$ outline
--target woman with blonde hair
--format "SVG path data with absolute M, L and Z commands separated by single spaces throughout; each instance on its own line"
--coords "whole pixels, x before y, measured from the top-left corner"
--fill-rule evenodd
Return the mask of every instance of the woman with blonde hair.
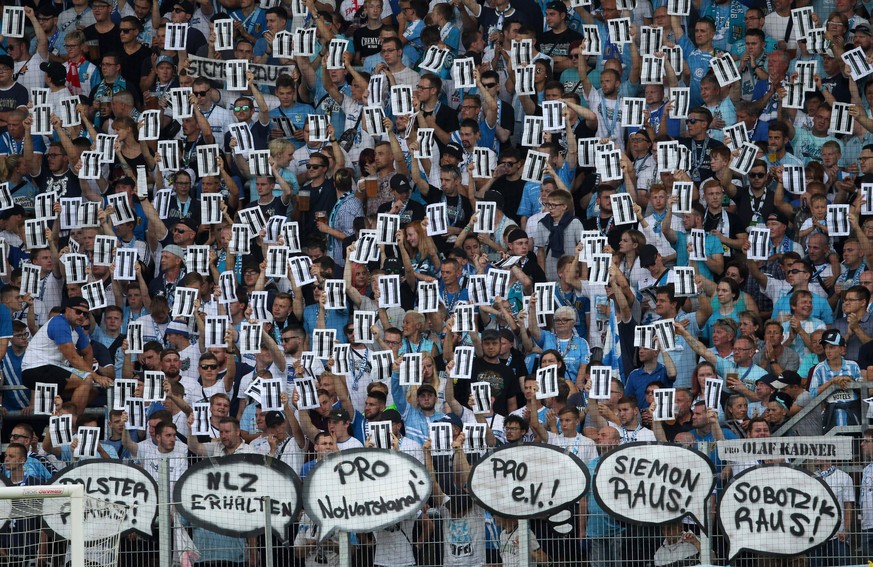
M 299 183 L 292 160 L 295 149 L 293 145 L 288 139 L 283 138 L 279 138 L 269 142 L 268 147 L 272 159 L 274 163 L 274 172 L 285 180 L 292 187 L 292 196 L 296 196 L 299 191 Z M 274 196 L 281 196 L 281 190 L 274 189 Z M 250 190 L 254 191 L 253 183 Z M 294 199 L 292 199 L 292 206 L 293 208 Z
M 437 393 L 438 400 L 440 405 L 445 403 L 445 380 L 440 378 L 439 374 L 436 370 L 435 362 L 431 352 L 422 352 L 422 385 L 427 384 L 433 387 Z M 417 396 L 418 386 L 411 386 L 407 392 L 407 401 L 411 404 L 417 404 Z
M 115 163 L 113 167 L 113 178 L 122 175 L 135 178 L 138 166 L 145 166 L 147 171 L 154 170 L 155 161 L 147 142 L 139 140 L 137 123 L 128 116 L 121 116 L 113 120 L 112 126 L 118 137 L 115 143 Z
M 27 176 L 27 164 L 23 157 L 17 154 L 6 156 L 4 160 L 0 160 L 0 179 L 4 179 L 8 181 L 10 193 L 15 204 L 20 205 L 24 208 L 26 214 L 32 214 L 34 211 L 34 202 L 38 189 Z
M 643 233 L 635 229 L 631 229 L 622 233 L 618 246 L 618 255 L 621 259 L 619 264 L 619 268 L 628 280 L 632 288 L 637 288 L 639 284 L 640 279 L 648 275 L 648 270 L 640 266 L 639 251 L 647 242 Z
M 442 264 L 435 244 L 432 238 L 426 234 L 426 230 L 421 221 L 413 221 L 397 233 L 401 258 L 406 275 L 406 283 L 415 291 L 416 281 L 436 281 Z

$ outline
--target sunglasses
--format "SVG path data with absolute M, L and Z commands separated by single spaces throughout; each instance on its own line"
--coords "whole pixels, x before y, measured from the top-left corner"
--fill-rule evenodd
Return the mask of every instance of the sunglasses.
M 77 309 L 73 309 L 73 310 L 77 315 L 82 316 L 86 316 L 88 315 L 88 311 L 87 310 Z
M 209 91 L 208 90 L 206 91 L 192 91 L 194 95 L 198 96 L 199 97 L 203 97 L 207 96 Z
M 307 169 L 310 170 L 322 168 L 327 166 L 320 164 L 307 164 Z
M 129 33 L 137 31 L 134 29 L 136 28 L 119 28 L 120 33 Z
M 199 366 L 201 367 L 199 368 L 206 370 L 215 370 L 219 367 L 215 364 L 204 364 Z
M 788 274 L 795 275 L 801 273 L 809 273 L 804 270 L 800 269 L 792 269 L 788 271 Z
M 497 86 L 499 84 L 497 83 L 489 83 L 487 84 L 483 83 L 482 86 L 486 88 L 492 88 Z
M 174 8 L 173 11 L 175 13 L 183 13 L 187 12 L 182 8 L 178 7 L 176 8 Z
M 766 172 L 761 173 L 759 172 L 751 172 L 753 173 L 749 173 L 749 177 L 754 178 L 763 178 L 767 176 Z
M 247 105 L 243 105 L 245 106 L 234 106 L 233 109 L 234 112 L 238 112 L 247 111 L 251 109 L 251 106 Z
M 705 120 L 696 118 L 689 118 L 685 121 L 689 124 L 695 124 L 699 122 L 705 122 Z

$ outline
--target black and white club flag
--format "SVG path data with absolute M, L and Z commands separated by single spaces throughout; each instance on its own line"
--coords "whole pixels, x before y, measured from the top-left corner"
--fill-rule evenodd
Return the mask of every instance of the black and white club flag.
M 297 377 L 294 382 L 294 386 L 299 396 L 297 406 L 298 410 L 303 410 L 316 409 L 320 407 L 317 391 L 318 387 L 314 379 L 309 377 Z
M 32 263 L 26 262 L 22 262 L 21 266 L 22 274 L 20 289 L 21 295 L 28 294 L 35 298 L 37 298 L 39 294 L 40 276 L 40 268 Z
M 631 11 L 635 10 L 636 6 L 636 0 L 617 0 L 616 6 L 619 11 Z
M 581 54 L 586 56 L 602 54 L 602 45 L 600 29 L 595 23 L 590 25 L 583 25 L 581 32 L 583 36 L 582 47 L 580 46 Z
M 723 382 L 721 378 L 706 378 L 705 381 L 704 398 L 705 404 L 708 409 L 713 409 L 717 410 L 720 408 L 723 388 Z
M 675 334 L 674 321 L 671 317 L 670 319 L 660 319 L 651 324 L 654 328 L 658 343 L 656 345 L 660 351 L 672 351 L 676 350 L 676 343 Z
M 862 201 L 860 213 L 862 215 L 873 215 L 873 183 L 862 183 L 860 188 Z
M 417 159 L 433 159 L 434 139 L 434 128 L 419 128 L 416 132 L 416 140 L 419 148 L 414 153 L 414 157 Z
M 675 419 L 675 402 L 676 388 L 659 388 L 653 392 L 655 401 L 657 405 L 652 417 L 654 421 L 669 421 Z
M 617 150 L 598 153 L 596 165 L 597 172 L 602 182 L 614 181 L 622 179 L 623 175 L 621 168 L 621 152 Z
M 283 385 L 281 379 L 261 379 L 261 398 L 260 403 L 263 411 L 282 411 L 283 407 L 281 399 L 281 395 L 283 391 Z
M 246 255 L 250 254 L 250 243 L 251 233 L 247 224 L 233 224 L 231 227 L 231 238 L 228 244 L 228 253 L 236 255 Z
M 104 308 L 108 306 L 108 302 L 103 281 L 96 281 L 83 285 L 81 289 L 82 295 L 87 301 L 91 311 Z
M 315 276 L 311 274 L 312 262 L 310 257 L 305 255 L 288 257 L 288 268 L 296 285 L 300 287 L 316 282 Z
M 531 150 L 527 152 L 521 178 L 525 181 L 536 183 L 541 183 L 543 179 L 546 165 L 548 164 L 549 154 L 542 152 Z
M 730 164 L 730 169 L 735 172 L 745 176 L 748 174 L 755 162 L 759 150 L 758 146 L 750 142 L 745 142 L 739 149 L 739 154 L 732 157 Z
M 154 141 L 160 139 L 160 124 L 161 110 L 146 110 L 141 114 L 140 119 L 142 126 L 138 132 L 140 141 Z
M 496 203 L 492 201 L 477 201 L 475 205 L 475 210 L 476 222 L 474 223 L 473 232 L 476 233 L 493 234 L 496 228 Z M 532 152 L 529 152 L 529 157 Z
M 4 238 L 0 238 L 0 276 L 4 276 L 4 277 L 9 275 L 8 265 L 9 249 L 9 245 Z
M 785 191 L 792 194 L 804 194 L 806 190 L 805 167 L 801 165 L 784 165 L 783 168 L 782 181 Z
M 126 337 L 128 342 L 128 347 L 126 352 L 130 354 L 140 354 L 144 352 L 143 324 L 139 321 L 130 321 L 128 324 Z
M 115 143 L 118 137 L 118 135 L 98 134 L 96 144 L 96 150 L 100 155 L 100 160 L 101 164 L 112 164 L 115 160 Z
M 41 219 L 27 219 L 25 222 L 25 242 L 26 246 L 30 251 L 38 248 L 46 248 L 48 245 L 46 234 L 46 221 Z
M 249 61 L 242 59 L 234 59 L 225 62 L 225 69 L 226 87 L 228 91 L 245 91 L 248 87 L 248 81 L 247 77 Z
M 786 94 L 783 100 L 783 108 L 790 109 L 803 109 L 805 104 L 805 91 L 802 84 L 798 82 L 785 84 Z
M 400 298 L 400 279 L 399 275 L 394 274 L 390 275 L 382 275 L 378 277 L 378 286 L 380 294 L 378 305 L 381 308 L 398 307 L 401 305 Z
M 723 130 L 725 142 L 731 150 L 735 150 L 741 148 L 743 144 L 750 142 L 749 134 L 745 122 L 740 121 L 735 124 L 726 126 Z
M 525 67 L 531 64 L 532 59 L 533 43 L 533 39 L 528 39 L 516 40 L 511 40 L 510 58 L 512 63 L 512 67 L 516 68 Z
M 212 225 L 221 224 L 223 220 L 220 206 L 223 200 L 222 195 L 218 193 L 203 193 L 201 196 L 201 216 L 203 224 Z
M 664 59 L 653 55 L 644 55 L 642 59 L 641 84 L 645 85 L 650 84 L 664 84 L 665 66 Z
M 623 97 L 621 100 L 621 118 L 622 126 L 629 128 L 639 128 L 643 126 L 645 118 L 644 111 L 646 107 L 646 103 L 645 98 Z
M 155 192 L 153 207 L 157 210 L 159 218 L 162 220 L 168 219 L 169 215 L 169 210 L 174 191 L 173 189 L 162 189 Z
M 78 175 L 80 180 L 98 180 L 102 178 L 101 174 L 100 153 L 95 151 L 85 151 L 80 154 L 81 168 Z
M 677 266 L 673 268 L 673 280 L 676 297 L 690 297 L 696 295 L 695 271 L 693 267 L 685 266 Z
M 450 53 L 448 49 L 442 49 L 437 45 L 433 45 L 428 48 L 419 66 L 422 69 L 428 72 L 436 74 L 440 74 L 444 68 L 445 63 Z
M 186 51 L 187 47 L 188 23 L 166 23 L 166 32 L 164 46 L 164 50 L 169 51 Z
M 59 447 L 71 444 L 73 436 L 72 427 L 72 414 L 63 414 L 65 415 L 51 416 L 49 419 L 49 429 L 51 442 L 54 447 Z
M 393 85 L 390 90 L 390 99 L 392 112 L 396 116 L 411 115 L 414 111 L 412 99 L 412 87 L 408 85 Z
M 74 284 L 83 284 L 87 282 L 88 278 L 88 274 L 86 270 L 88 257 L 83 254 L 68 254 L 63 255 L 61 258 L 66 276 L 67 283 Z
M 365 424 L 366 429 L 365 436 L 368 441 L 371 441 L 376 449 L 381 449 L 390 450 L 392 447 L 391 437 L 392 438 L 393 423 L 390 421 L 367 421 Z
M 110 266 L 115 260 L 115 253 L 117 241 L 115 237 L 107 235 L 97 235 L 95 239 L 93 261 L 93 265 L 104 266 Z
M 569 4 L 570 8 L 574 8 L 572 9 L 583 7 L 587 7 L 591 5 L 591 0 L 570 0 Z
M 696 261 L 704 261 L 707 259 L 705 242 L 706 236 L 704 229 L 691 229 L 690 236 L 691 249 L 689 252 L 689 260 Z
M 326 296 L 326 302 L 324 308 L 327 310 L 338 310 L 346 308 L 345 294 L 346 295 L 345 281 L 341 279 L 326 279 L 324 282 L 324 287 L 323 292 Z
M 169 96 L 173 119 L 179 121 L 185 118 L 189 118 L 193 116 L 193 105 L 190 98 L 193 93 L 192 87 L 178 87 L 170 89 Z
M 748 259 L 754 261 L 764 261 L 768 260 L 769 256 L 768 252 L 770 243 L 770 229 L 766 227 L 756 227 L 750 226 L 747 230 L 749 238 L 750 248 L 747 254 Z
M 240 326 L 240 333 L 239 342 L 241 354 L 258 354 L 261 350 L 262 322 L 255 322 L 243 321 Z
M 387 133 L 384 123 L 385 116 L 383 108 L 377 105 L 364 107 L 363 112 L 364 129 L 372 136 L 380 136 Z
M 656 158 L 659 171 L 672 173 L 678 169 L 679 165 L 679 144 L 676 140 L 656 142 Z
M 422 385 L 423 373 L 422 353 L 406 353 L 402 355 L 399 373 L 399 385 L 405 387 Z
M 667 60 L 670 64 L 677 76 L 683 72 L 684 66 L 684 57 L 682 47 L 678 45 L 671 47 L 664 46 L 662 50 L 666 55 Z M 687 89 L 691 87 L 683 87 Z M 679 116 L 673 116 L 677 118 Z
M 525 116 L 524 120 L 521 144 L 524 147 L 539 147 L 543 144 L 544 120 L 543 116 Z
M 536 282 L 534 288 L 534 290 L 537 296 L 537 302 L 536 307 L 538 313 L 547 314 L 554 314 L 556 309 L 555 290 L 555 282 Z
M 396 233 L 400 230 L 400 217 L 398 214 L 384 213 L 378 213 L 376 227 L 376 244 L 392 245 L 397 243 L 397 237 Z
M 487 282 L 486 275 L 482 274 L 472 274 L 467 277 L 467 283 L 466 287 L 469 299 L 472 304 L 478 306 L 486 305 L 490 304 L 487 291 Z
M 583 249 L 580 251 L 579 260 L 588 264 L 591 258 L 595 255 L 604 253 L 604 249 L 608 242 L 607 237 L 601 237 L 598 232 L 598 236 L 587 236 L 583 237 Z
M 472 367 L 475 355 L 475 349 L 471 346 L 455 346 L 453 353 L 454 364 L 449 375 L 449 379 L 460 379 L 469 380 L 472 376 Z
M 454 313 L 455 319 L 454 332 L 459 333 L 471 333 L 476 332 L 475 320 L 474 305 L 460 302 L 455 305 Z
M 375 381 L 385 382 L 390 379 L 392 372 L 392 365 L 394 361 L 394 356 L 392 350 L 370 352 L 371 377 Z
M 607 285 L 609 281 L 609 272 L 612 260 L 612 255 L 608 254 L 596 254 L 590 258 L 589 262 L 588 285 Z
M 316 38 L 317 28 L 296 28 L 293 33 L 293 51 L 296 56 L 306 57 L 310 57 L 314 55 L 316 46 Z
M 34 415 L 50 415 L 54 412 L 55 400 L 58 390 L 58 385 L 53 383 L 44 383 L 36 382 L 34 389 Z
M 611 391 L 612 369 L 607 366 L 591 366 L 589 372 L 589 376 L 591 387 L 588 396 L 590 400 L 608 400 L 611 396 Z
M 199 292 L 197 288 L 179 287 L 175 287 L 173 298 L 172 318 L 186 317 L 190 317 L 194 315 L 195 309 L 195 301 L 197 300 Z
M 850 232 L 849 213 L 850 205 L 846 204 L 837 204 L 839 205 L 827 204 L 826 218 L 828 231 L 829 236 L 833 237 L 838 236 L 849 236 Z
M 375 325 L 377 314 L 373 311 L 355 311 L 353 315 L 353 342 L 359 344 L 369 344 L 374 342 L 374 338 L 370 328 Z
M 283 246 L 271 246 L 267 249 L 266 258 L 266 266 L 265 275 L 269 278 L 281 278 L 286 277 L 288 272 L 289 252 L 287 248 Z
M 518 67 L 515 70 L 515 77 L 516 93 L 520 96 L 529 96 L 534 95 L 537 93 L 535 85 L 535 65 L 526 65 L 528 66 Z
M 387 77 L 383 74 L 372 74 L 368 83 L 367 100 L 366 106 L 382 106 L 384 98 L 384 93 L 388 92 L 385 86 L 387 83 Z
M 637 347 L 651 350 L 655 350 L 656 331 L 653 325 L 639 325 L 634 328 L 634 346 Z
M 476 82 L 474 76 L 475 62 L 472 57 L 454 59 L 452 67 L 452 78 L 455 89 L 471 89 L 476 88 Z
M 0 183 L 0 211 L 11 209 L 15 204 L 10 188 L 8 181 Z M 77 199 L 81 202 L 81 198 Z
M 815 81 L 814 82 L 816 71 L 816 61 L 797 61 L 795 65 L 795 71 L 798 75 L 798 81 L 802 86 L 805 92 L 808 92 L 816 90 Z
M 166 377 L 163 371 L 155 371 L 145 370 L 144 377 L 143 399 L 148 402 L 163 402 L 165 399 L 165 393 L 164 386 Z
M 191 426 L 191 434 L 197 436 L 206 436 L 211 438 L 213 434 L 211 423 L 211 419 L 210 402 L 197 402 L 192 405 L 194 420 Z
M 76 108 L 77 104 L 81 104 L 81 100 L 77 97 L 65 97 L 60 100 L 60 109 L 61 127 L 66 128 L 81 125 L 81 118 Z M 157 113 L 161 111 L 153 111 Z
M 96 458 L 98 454 L 98 448 L 100 444 L 100 439 L 101 431 L 99 427 L 90 427 L 84 426 L 78 428 L 76 433 L 77 445 L 73 453 L 74 458 Z
M 218 283 L 220 291 L 219 303 L 224 304 L 228 304 L 238 302 L 236 291 L 237 283 L 235 273 L 232 271 L 225 271 L 220 274 Z
M 270 163 L 270 154 L 269 150 L 256 150 L 249 153 L 247 159 L 251 175 L 256 177 L 273 175 L 272 174 Z
M 814 8 L 811 6 L 796 8 L 791 10 L 791 19 L 796 38 L 804 38 L 812 28 L 813 30 L 815 26 L 813 19 Z
M 640 47 L 639 45 L 640 54 L 644 56 L 652 56 L 661 49 L 663 33 L 663 27 L 640 26 Z
M 179 158 L 179 145 L 177 140 L 159 140 L 157 149 L 159 158 L 159 164 L 162 172 L 174 172 L 178 171 L 180 167 Z
M 565 121 L 563 112 L 566 105 L 563 101 L 544 101 L 542 104 L 543 128 L 544 132 L 562 132 L 565 128 Z
M 840 134 L 851 135 L 854 128 L 854 117 L 850 115 L 849 111 L 851 104 L 836 102 L 832 105 L 832 111 L 830 127 L 830 131 L 834 134 Z
M 431 422 L 429 425 L 429 434 L 431 445 L 431 456 L 449 456 L 453 454 L 453 435 L 452 426 L 449 422 Z
M 248 226 L 250 235 L 258 235 L 263 228 L 267 225 L 261 208 L 256 206 L 255 206 L 239 210 L 238 215 L 241 221 Z
M 234 154 L 247 154 L 254 149 L 254 139 L 249 124 L 244 122 L 234 123 L 227 126 L 232 138 L 236 140 L 236 145 L 234 148 Z
M 206 145 L 196 145 L 197 167 L 199 177 L 210 176 L 218 176 L 220 172 L 219 170 L 218 161 L 220 153 L 219 148 L 217 144 L 210 144 Z
M 2 35 L 7 38 L 24 38 L 25 31 L 26 17 L 23 7 L 17 6 L 4 6 L 3 10 L 2 27 Z
M 577 145 L 577 151 L 579 163 L 579 167 L 590 168 L 596 167 L 597 163 L 597 156 L 596 147 L 600 141 L 596 138 L 579 138 Z
M 447 205 L 445 202 L 436 203 L 426 206 L 426 216 L 428 220 L 426 230 L 427 236 L 443 235 L 448 233 L 448 216 Z
M 126 404 L 127 400 L 136 396 L 136 390 L 139 382 L 135 379 L 116 379 L 113 383 L 113 410 L 122 410 L 126 409 Z
M 672 118 L 679 119 L 687 119 L 690 106 L 690 87 L 673 87 L 668 90 L 667 96 L 668 100 L 672 101 L 672 110 L 670 114 Z
M 204 342 L 207 349 L 212 348 L 227 348 L 228 346 L 225 336 L 229 327 L 229 321 L 225 315 L 207 315 L 205 318 Z
M 350 345 L 346 343 L 342 344 L 337 341 L 335 341 L 332 354 L 334 365 L 332 369 L 333 373 L 342 375 L 351 372 L 350 363 Z
M 327 55 L 325 62 L 327 70 L 341 70 L 345 68 L 343 60 L 344 53 L 348 50 L 349 40 L 344 39 L 334 38 L 329 41 Z
M 355 246 L 350 259 L 351 262 L 359 264 L 365 264 L 369 262 L 373 250 L 378 251 L 375 234 L 361 234 L 359 239 Z
M 329 125 L 327 116 L 322 114 L 308 114 L 307 118 L 310 140 L 314 143 L 326 143 L 329 139 L 328 127 Z
M 607 22 L 609 37 L 611 43 L 622 46 L 631 42 L 630 30 L 631 26 L 630 18 L 623 17 L 610 19 Z
M 30 110 L 31 115 L 32 115 L 31 134 L 35 136 L 50 136 L 53 132 L 53 128 L 51 124 L 51 105 L 40 105 L 38 106 L 33 106 Z
M 720 86 L 725 87 L 740 80 L 741 76 L 732 57 L 729 54 L 717 57 L 713 57 L 710 61 L 710 66 L 713 71 Z
M 678 202 L 673 205 L 672 212 L 679 214 L 687 214 L 691 213 L 693 196 L 693 182 L 674 182 L 673 187 L 673 194 L 678 198 Z
M 487 290 L 489 303 L 493 303 L 497 297 L 506 298 L 509 296 L 509 283 L 511 278 L 511 274 L 510 270 L 491 268 L 486 275 Z
M 130 205 L 127 193 L 117 193 L 107 196 L 108 203 L 114 210 L 111 216 L 113 226 L 130 222 L 135 221 L 136 217 L 132 208 Z
M 209 263 L 210 265 L 210 247 L 207 245 L 188 245 L 185 250 L 185 263 L 188 273 L 195 272 L 206 277 L 210 274 Z
M 536 399 L 541 400 L 556 397 L 558 394 L 558 385 L 557 366 L 539 367 L 536 373 L 536 378 L 538 389 L 536 393 Z
M 430 282 L 419 281 L 417 285 L 417 297 L 416 310 L 420 313 L 425 314 L 438 312 L 439 308 L 439 297 L 438 282 L 434 281 Z
M 630 194 L 626 193 L 615 193 L 610 196 L 615 223 L 618 226 L 629 224 L 634 224 L 638 221 L 633 209 L 633 200 Z
M 472 409 L 474 414 L 477 415 L 490 414 L 492 410 L 491 386 L 489 382 L 476 382 L 471 384 L 471 395 L 473 399 L 473 405 Z
M 474 179 L 491 179 L 496 168 L 496 155 L 494 151 L 489 148 L 479 147 L 474 147 L 472 157 L 473 165 L 473 170 L 472 175 Z
M 463 429 L 464 435 L 464 440 L 463 451 L 467 454 L 482 454 L 488 450 L 486 438 L 487 436 L 487 423 L 464 423 Z
M 213 31 L 215 36 L 214 51 L 226 51 L 234 49 L 233 34 L 233 25 L 234 21 L 231 19 L 213 20 Z
M 72 198 L 62 197 L 60 200 L 61 209 L 60 213 L 61 229 L 64 230 L 68 230 L 80 227 L 78 215 L 80 206 L 82 202 L 81 197 Z
M 82 228 L 92 228 L 99 227 L 100 223 L 98 217 L 100 209 L 100 203 L 89 201 L 80 201 L 76 218 L 78 222 L 78 226 Z

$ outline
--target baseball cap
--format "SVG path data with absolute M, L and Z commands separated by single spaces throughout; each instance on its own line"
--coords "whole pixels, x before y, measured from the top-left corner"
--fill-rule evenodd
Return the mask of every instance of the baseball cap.
M 856 25 L 852 31 L 856 34 L 862 33 L 866 35 L 873 35 L 873 30 L 871 30 L 871 26 L 868 24 L 861 23 L 863 24 Z
M 403 268 L 401 260 L 397 258 L 390 258 L 385 260 L 383 264 L 383 269 L 388 275 L 395 274 L 399 274 L 403 273 Z
M 499 334 L 500 338 L 505 339 L 509 341 L 514 343 L 515 339 L 514 333 L 508 328 L 503 328 L 499 330 Z
M 183 9 L 186 13 L 191 14 L 195 14 L 195 9 L 193 5 L 190 1 L 186 0 L 182 0 L 174 3 L 174 7 L 177 6 Z
M 497 208 L 501 210 L 504 208 L 504 199 L 503 195 L 499 192 L 494 190 L 490 190 L 486 192 L 481 200 L 484 201 L 488 201 L 496 203 Z
M 524 239 L 528 239 L 529 237 L 525 231 L 521 229 L 513 229 L 507 237 L 506 240 L 509 243 Z
M 824 345 L 840 346 L 841 347 L 846 346 L 845 339 L 841 335 L 839 331 L 835 329 L 831 329 L 824 332 L 821 339 L 820 338 L 819 344 Z
M 655 264 L 656 258 L 659 253 L 656 247 L 650 244 L 646 244 L 639 250 L 640 265 L 643 269 L 651 266 Z
M 163 251 L 178 257 L 184 259 L 184 250 L 180 246 L 173 244 L 163 247 Z
M 173 320 L 168 326 L 165 335 L 176 334 L 187 338 L 190 336 L 188 327 L 183 321 L 177 320 Z
M 803 382 L 800 376 L 796 371 L 785 370 L 772 384 L 775 388 L 780 389 L 794 385 L 799 385 Z
M 488 329 L 484 331 L 483 330 L 481 338 L 482 342 L 499 340 L 500 336 L 499 332 L 495 329 Z
M 387 409 L 381 413 L 381 420 L 386 421 L 390 421 L 393 423 L 402 423 L 403 421 L 401 414 L 395 409 Z
M 327 419 L 334 421 L 351 421 L 349 413 L 345 409 L 341 408 L 331 409 Z
M 190 229 L 196 233 L 199 227 L 195 220 L 191 217 L 179 220 L 176 225 L 182 225 Z
M 285 417 L 283 413 L 278 411 L 268 411 L 264 416 L 264 422 L 267 427 L 275 427 L 280 425 L 285 422 Z
M 427 393 L 434 395 L 438 394 L 435 389 L 432 385 L 428 384 L 423 384 L 418 387 L 417 392 L 417 396 Z
M 47 74 L 50 79 L 55 83 L 59 83 L 65 79 L 66 75 L 66 69 L 62 64 L 50 62 L 42 62 L 39 66 L 42 71 Z
M 90 310 L 90 306 L 87 300 L 83 297 L 68 297 L 64 302 L 64 308 L 74 308 L 81 307 Z
M 24 208 L 20 205 L 16 204 L 10 208 L 5 210 L 0 211 L 0 219 L 6 220 L 12 217 L 18 215 L 24 216 L 26 213 Z
M 787 226 L 790 224 L 789 220 L 782 212 L 774 211 L 769 214 L 766 221 L 776 221 L 781 223 Z
M 778 376 L 773 374 L 769 373 L 762 376 L 755 381 L 756 383 L 761 382 L 765 383 L 765 384 L 769 385 L 775 389 L 778 387 L 773 384 L 778 381 Z
M 411 186 L 406 176 L 402 174 L 396 174 L 391 177 L 389 184 L 391 189 L 400 193 L 410 193 L 412 190 Z
M 558 0 L 554 0 L 547 3 L 546 6 L 546 10 L 552 10 L 566 14 L 568 10 L 567 9 L 567 5 L 563 2 Z
M 55 8 L 52 3 L 43 2 L 37 7 L 36 12 L 37 16 L 48 17 L 54 17 L 58 15 L 58 12 Z
M 157 58 L 155 63 L 155 67 L 156 67 L 163 63 L 167 63 L 173 66 L 174 67 L 176 67 L 176 64 L 174 60 L 170 56 L 162 55 Z
M 449 155 L 453 156 L 458 159 L 463 159 L 463 150 L 461 146 L 456 143 L 450 143 L 446 145 L 443 155 Z
M 4 55 L 0 56 L 0 66 L 5 66 L 9 68 L 14 69 L 15 62 L 14 61 L 12 57 L 7 55 Z
M 460 417 L 453 413 L 448 413 L 443 416 L 438 422 L 445 423 L 449 423 L 454 426 L 459 428 L 463 428 L 463 423 Z

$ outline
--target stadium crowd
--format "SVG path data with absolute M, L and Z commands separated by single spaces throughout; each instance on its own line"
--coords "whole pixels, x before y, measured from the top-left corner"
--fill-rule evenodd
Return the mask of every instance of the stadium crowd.
M 35 387 L 57 384 L 48 413 L 73 415 L 73 425 L 105 428 L 96 458 L 132 459 L 155 475 L 157 460 L 170 459 L 175 481 L 193 458 L 251 452 L 280 457 L 304 479 L 322 454 L 373 444 L 369 422 L 391 421 L 393 445 L 425 463 L 435 479 L 431 510 L 414 522 L 354 539 L 371 565 L 515 565 L 519 554 L 515 520 L 491 517 L 471 499 L 464 479 L 478 456 L 465 453 L 464 424 L 485 423 L 487 447 L 539 441 L 570 451 L 594 470 L 602 453 L 633 440 L 685 443 L 712 457 L 718 439 L 780 435 L 822 435 L 834 427 L 863 424 L 866 406 L 850 382 L 873 379 L 873 80 L 853 65 L 873 60 L 872 4 L 845 0 L 593 0 L 474 0 L 210 1 L 25 0 L 23 10 L 5 6 L 0 61 L 0 353 L 5 473 L 14 484 L 39 484 L 73 462 L 77 443 L 53 445 Z M 675 565 L 694 560 L 700 545 L 691 524 L 642 529 L 613 519 L 590 497 L 574 505 L 571 535 L 559 535 L 547 521 L 535 521 L 532 559 L 542 564 Z M 812 565 L 839 565 L 873 557 L 873 500 L 830 462 L 817 472 L 840 496 L 844 523 L 836 538 L 808 558 Z M 152 372 L 162 372 L 165 400 L 144 403 L 144 429 L 128 429 L 129 412 L 115 408 L 115 381 L 137 379 L 136 398 Z M 202 565 L 258 564 L 253 543 L 194 529 Z M 317 543 L 317 528 L 305 516 L 290 537 L 300 564 L 337 564 L 336 540 Z M 263 411 L 251 383 L 275 378 L 283 381 L 282 411 Z M 432 457 L 431 423 L 451 423 L 454 455 Z M 653 421 L 655 390 L 676 388 L 672 419 Z M 324 330 L 333 330 L 349 359 L 315 356 Z M 590 369 L 610 368 L 607 399 L 591 399 Z M 557 366 L 556 391 L 540 401 L 538 369 Z M 404 355 L 421 361 L 419 385 L 400 385 Z M 458 346 L 475 352 L 468 380 L 454 377 Z M 294 382 L 316 379 L 316 408 L 299 410 L 303 395 Z M 475 414 L 474 383 L 490 384 L 489 407 Z M 208 434 L 194 435 L 197 404 L 208 403 Z M 376 368 L 372 353 L 388 351 L 392 364 Z M 829 399 L 787 426 L 822 394 Z M 722 482 L 739 471 L 717 462 Z M 211 333 L 218 318 L 227 320 L 226 333 Z M 135 349 L 128 327 L 138 328 Z

